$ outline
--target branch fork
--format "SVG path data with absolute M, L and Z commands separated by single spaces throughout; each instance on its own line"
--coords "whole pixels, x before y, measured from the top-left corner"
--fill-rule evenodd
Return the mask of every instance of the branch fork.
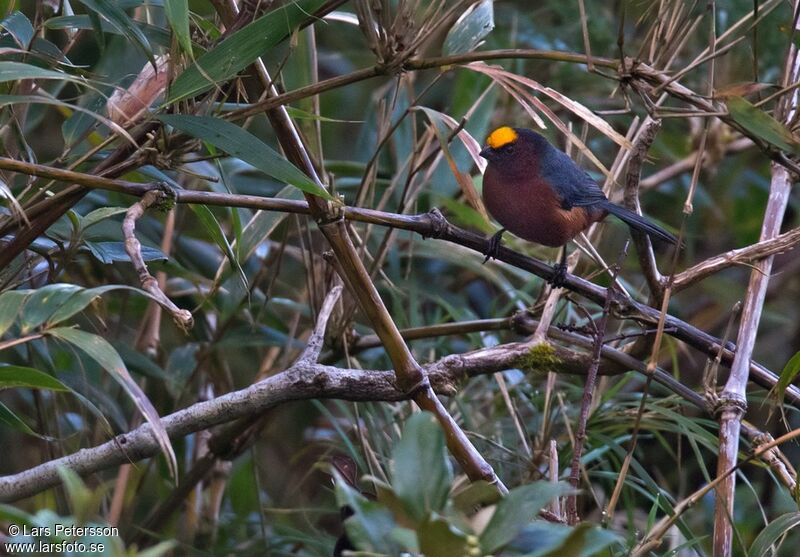
M 149 293 L 154 300 L 171 315 L 174 321 L 182 330 L 187 331 L 193 327 L 193 318 L 191 312 L 177 307 L 160 288 L 157 280 L 149 271 L 142 255 L 141 244 L 135 236 L 135 223 L 149 207 L 170 208 L 174 202 L 174 193 L 168 186 L 146 192 L 140 200 L 129 208 L 123 221 L 122 229 L 125 240 L 125 249 L 137 273 L 142 289 Z M 168 192 L 172 192 L 172 196 Z

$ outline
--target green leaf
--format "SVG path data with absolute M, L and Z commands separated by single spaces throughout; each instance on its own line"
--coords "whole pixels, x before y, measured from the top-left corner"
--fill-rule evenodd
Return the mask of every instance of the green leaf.
M 43 389 L 62 392 L 69 392 L 71 389 L 52 376 L 35 369 L 28 367 L 12 365 L 0 365 L 0 390 L 11 388 L 24 388 Z
M 746 130 L 758 138 L 785 152 L 800 155 L 800 145 L 792 134 L 784 125 L 762 110 L 756 107 L 744 98 L 735 96 L 728 99 L 726 103 L 730 116 Z
M 34 517 L 28 513 L 14 506 L 5 504 L 0 504 L 0 517 L 4 522 L 17 524 L 21 526 L 24 524 L 30 526 L 34 525 L 33 520 Z
M 345 522 L 345 527 L 349 538 L 358 549 L 395 555 L 399 554 L 398 547 L 392 540 L 392 532 L 397 527 L 390 511 L 378 503 L 368 500 L 345 481 L 335 469 L 334 474 L 336 485 L 336 497 L 339 508 L 349 508 L 353 513 Z
M 453 526 L 443 518 L 437 517 L 420 525 L 417 531 L 421 553 L 427 557 L 447 557 L 467 555 L 469 546 L 467 542 L 467 536 Z
M 34 329 L 43 323 L 70 297 L 82 288 L 71 284 L 59 283 L 47 285 L 33 292 L 27 300 L 22 310 L 20 327 L 21 325 L 22 334 L 27 334 Z
M 509 548 L 513 548 L 514 554 L 523 554 L 527 557 L 540 557 L 544 554 L 549 552 L 555 548 L 561 547 L 564 542 L 569 536 L 573 529 L 565 525 L 556 523 L 552 523 L 541 520 L 535 520 L 528 525 L 527 524 L 515 538 Z
M 182 49 L 190 56 L 192 56 L 192 46 L 190 34 L 188 0 L 164 0 L 164 6 L 165 14 L 170 25 L 177 38 Z
M 147 38 L 139 28 L 116 2 L 109 0 L 79 0 L 88 8 L 101 16 L 142 51 L 153 66 L 156 66 L 155 59 L 149 42 Z
M 222 119 L 206 116 L 176 115 L 158 115 L 157 118 L 163 122 L 192 136 L 207 142 L 229 154 L 244 161 L 277 180 L 290 184 L 308 193 L 332 200 L 330 195 L 296 167 L 255 136 L 238 126 Z
M 780 376 L 775 388 L 776 398 L 779 402 L 783 399 L 786 389 L 796 378 L 800 372 L 800 351 L 799 351 L 793 355 L 784 367 L 780 374 Z
M 393 452 L 393 471 L 392 485 L 395 492 L 411 516 L 417 520 L 422 520 L 432 512 L 438 512 L 445 508 L 453 477 L 445 446 L 444 434 L 434 416 L 426 411 L 412 415 L 406 422 L 401 440 L 395 446 Z
M 28 49 L 34 36 L 35 32 L 30 20 L 20 11 L 15 11 L 0 21 L 0 26 L 8 32 L 14 39 L 17 44 L 23 49 Z
M 72 328 L 55 328 L 47 331 L 47 334 L 64 341 L 80 349 L 107 371 L 125 390 L 144 417 L 150 424 L 155 438 L 167 460 L 173 478 L 177 478 L 177 462 L 167 433 L 156 410 L 139 386 L 130 375 L 124 363 L 114 348 L 102 337 Z
M 442 207 L 446 210 L 446 214 L 449 221 L 460 227 L 476 229 L 485 234 L 490 235 L 496 231 L 495 227 L 475 209 L 462 201 L 449 197 L 439 196 L 432 192 L 431 197 L 436 200 L 437 205 Z
M 47 321 L 47 326 L 52 326 L 65 320 L 80 312 L 96 298 L 112 290 L 123 289 L 138 293 L 150 297 L 150 294 L 142 290 L 125 285 L 104 285 L 106 286 L 97 287 L 90 289 L 81 289 L 75 292 L 67 299 L 63 302 L 57 310 L 50 315 Z
M 45 286 L 35 291 L 9 291 L 0 296 L 0 337 L 11 324 L 16 316 L 21 315 L 21 326 L 24 334 L 46 322 L 48 327 L 65 320 L 81 311 L 94 299 L 112 290 L 126 290 L 152 298 L 150 294 L 143 290 L 125 285 L 108 285 L 87 289 L 72 284 L 58 283 Z
M 454 493 L 452 498 L 454 507 L 463 513 L 467 515 L 471 514 L 481 507 L 496 504 L 503 498 L 497 488 L 484 480 L 480 480 L 468 484 L 456 493 Z
M 165 555 L 176 547 L 177 542 L 172 540 L 164 541 L 146 549 L 136 551 L 137 557 L 161 557 Z
M 761 557 L 765 556 L 773 545 L 784 536 L 790 530 L 800 524 L 800 512 L 792 512 L 781 515 L 767 525 L 759 534 L 752 544 L 748 553 L 749 557 Z
M 296 120 L 309 120 L 330 123 L 350 123 L 363 124 L 364 120 L 348 120 L 331 118 L 318 115 L 311 112 L 294 107 L 287 106 L 286 108 L 289 115 Z
M 88 15 L 78 15 L 54 17 L 45 21 L 45 27 L 51 29 L 84 30 L 94 29 L 95 35 L 101 45 L 103 37 L 102 32 L 109 33 L 120 36 L 125 36 L 125 34 L 105 20 L 100 19 L 97 26 L 93 24 L 94 19 L 97 19 L 97 14 L 91 11 L 93 18 Z M 133 24 L 141 30 L 151 43 L 168 49 L 172 40 L 169 31 L 162 27 L 138 21 L 133 21 Z
M 481 536 L 481 547 L 485 553 L 493 553 L 500 549 L 517 536 L 538 514 L 541 509 L 554 498 L 572 491 L 566 484 L 541 481 L 516 488 L 507 494 L 497 506 L 494 513 Z
M 87 512 L 92 505 L 92 501 L 96 498 L 93 493 L 86 485 L 77 473 L 71 469 L 63 465 L 58 467 L 57 472 L 61 479 L 73 514 L 86 516 Z M 98 509 L 90 509 L 93 514 Z
M 57 71 L 42 68 L 25 63 L 9 61 L 0 61 L 0 82 L 18 81 L 24 79 L 44 79 L 65 80 L 85 85 L 85 81 L 72 75 Z
M 104 264 L 111 264 L 115 262 L 130 262 L 130 259 L 125 249 L 123 242 L 91 242 L 87 241 L 84 243 L 85 249 L 89 250 L 94 257 Z M 141 246 L 141 254 L 144 261 L 167 261 L 168 257 L 159 249 L 144 245 Z
M 127 208 L 121 207 L 101 207 L 94 210 L 80 218 L 81 229 L 85 230 L 94 225 L 110 217 L 127 212 Z
M 10 427 L 18 431 L 41 438 L 43 437 L 30 428 L 28 425 L 6 406 L 0 401 L 0 422 L 4 423 Z
M 493 6 L 493 0 L 483 0 L 476 5 L 473 5 L 473 9 L 464 13 L 456 22 L 449 31 L 443 45 L 443 55 L 450 55 L 473 51 L 488 34 L 494 29 Z
M 430 121 L 439 142 L 442 153 L 453 176 L 456 180 L 464 195 L 465 199 L 470 207 L 484 211 L 483 204 L 472 179 L 465 173 L 460 170 L 449 146 L 448 137 L 450 130 L 457 130 L 457 122 L 444 113 L 425 107 L 418 107 L 419 110 L 423 111 Z M 471 143 L 473 152 L 479 151 L 480 147 L 474 140 L 470 141 L 462 139 L 468 151 Z
M 610 545 L 621 541 L 620 537 L 612 532 L 599 528 L 588 523 L 581 523 L 575 527 L 563 542 L 547 551 L 543 552 L 539 551 L 531 554 L 526 557 L 587 557 L 596 555 L 601 551 Z
M 297 0 L 269 12 L 231 35 L 214 48 L 200 57 L 174 80 L 167 103 L 171 103 L 197 94 L 210 88 L 215 84 L 225 81 L 234 76 L 288 36 L 293 30 L 310 17 L 323 4 L 325 0 Z
M 93 36 L 101 54 L 105 54 L 106 42 L 104 32 L 104 28 L 107 26 L 120 34 L 122 34 L 117 28 L 101 18 L 97 11 L 89 10 L 86 16 L 93 31 L 92 36 Z
M 239 263 L 233 250 L 217 219 L 207 206 L 192 204 L 189 206 L 203 225 L 209 235 L 225 254 L 230 264 L 238 273 L 244 285 L 247 285 L 247 278 Z
M 254 252 L 258 246 L 264 242 L 275 229 L 285 218 L 286 214 L 277 213 L 273 211 L 257 211 L 244 228 L 241 235 L 241 240 L 236 243 L 236 251 L 241 261 L 246 261 Z M 283 199 L 301 199 L 302 196 L 296 188 L 287 187 L 278 192 L 277 197 Z
M 60 107 L 65 107 L 72 111 L 79 113 L 76 117 L 81 119 L 88 124 L 95 120 L 119 133 L 133 144 L 136 144 L 132 137 L 119 125 L 95 111 L 84 107 L 68 103 L 55 98 L 39 95 L 0 95 L 0 106 L 16 105 L 21 104 L 41 104 L 52 105 Z M 68 126 L 64 135 L 65 140 L 71 140 Z M 57 74 L 63 77 L 69 78 L 68 74 Z
M 0 295 L 0 337 L 2 337 L 11 326 L 16 319 L 19 313 L 21 307 L 30 293 L 30 291 L 7 291 Z

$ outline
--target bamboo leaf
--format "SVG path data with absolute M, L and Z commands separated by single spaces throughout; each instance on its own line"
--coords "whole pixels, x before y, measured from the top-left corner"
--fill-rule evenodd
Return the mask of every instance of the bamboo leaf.
M 332 200 L 330 195 L 296 167 L 274 150 L 255 136 L 236 125 L 224 120 L 208 116 L 174 115 L 158 115 L 157 118 L 163 122 L 192 136 L 207 142 L 229 154 L 244 161 L 268 175 L 278 180 L 294 186 L 305 192 Z
M 797 377 L 800 372 L 800 351 L 792 356 L 784 367 L 780 374 L 779 379 L 775 387 L 775 395 L 777 400 L 780 401 L 783 399 L 786 389 Z
M 21 311 L 21 325 L 22 334 L 27 334 L 34 329 L 43 323 L 70 297 L 82 288 L 78 286 L 70 284 L 59 283 L 47 285 L 33 292 L 27 300 Z
M 98 40 L 102 40 L 103 36 L 102 33 L 108 33 L 120 36 L 126 35 L 116 27 L 102 19 L 99 20 L 98 25 L 94 25 L 91 15 L 71 15 L 69 16 L 61 16 L 48 19 L 44 24 L 47 29 L 84 30 L 93 29 Z M 133 24 L 141 30 L 151 44 L 157 45 L 166 48 L 170 48 L 171 37 L 168 29 L 158 26 L 139 21 L 133 21 Z M 96 12 L 90 12 L 96 19 Z
M 145 291 L 125 285 L 106 285 L 89 289 L 81 289 L 75 292 L 60 305 L 49 317 L 47 321 L 49 327 L 64 321 L 83 310 L 87 306 L 95 299 L 109 291 L 124 289 L 150 297 L 152 296 Z
M 116 215 L 125 213 L 128 209 L 123 207 L 101 207 L 88 213 L 80 218 L 81 230 L 84 231 L 90 227 L 104 220 Z
M 77 111 L 88 119 L 94 119 L 113 130 L 118 134 L 123 137 L 135 146 L 136 142 L 124 128 L 95 111 L 87 108 L 65 102 L 58 99 L 39 95 L 0 95 L 0 106 L 23 104 L 41 104 L 52 105 L 68 109 L 72 111 Z M 83 83 L 81 80 L 76 80 L 67 74 L 55 72 L 61 79 Z M 68 141 L 72 139 L 67 132 L 63 137 Z
M 71 390 L 60 381 L 50 375 L 30 367 L 11 365 L 0 366 L 0 390 L 11 388 L 22 388 L 43 389 L 62 392 L 67 392 Z
M 748 553 L 749 557 L 761 557 L 765 556 L 773 545 L 786 535 L 788 531 L 800 524 L 800 512 L 789 512 L 778 517 L 767 525 L 759 534 L 752 544 Z M 775 555 L 779 555 L 776 551 Z
M 215 216 L 206 205 L 197 205 L 193 204 L 189 206 L 201 222 L 211 238 L 220 248 L 224 252 L 231 267 L 235 269 L 244 285 L 247 285 L 247 278 L 242 268 L 237 259 L 232 247 Z M 224 262 L 220 267 L 224 267 Z
M 764 111 L 756 107 L 744 98 L 735 96 L 728 99 L 726 103 L 731 117 L 744 128 L 755 136 L 775 147 L 789 153 L 800 155 L 800 145 L 797 140 L 786 127 Z
M 173 478 L 177 478 L 177 461 L 167 433 L 155 408 L 136 382 L 132 378 L 117 351 L 102 337 L 73 328 L 60 327 L 48 330 L 47 334 L 71 344 L 81 350 L 108 372 L 121 385 L 150 425 L 152 429 L 154 437 L 166 459 Z
M 28 49 L 34 37 L 35 33 L 34 29 L 29 19 L 21 11 L 15 11 L 0 21 L 0 26 L 8 32 L 14 39 L 17 44 L 23 49 Z
M 443 46 L 443 55 L 449 55 L 470 52 L 476 49 L 484 38 L 494 29 L 494 23 L 493 0 L 482 0 L 467 11 L 457 20 L 448 33 Z
M 323 4 L 323 0 L 298 0 L 271 11 L 231 35 L 210 51 L 201 56 L 174 81 L 167 102 L 171 103 L 200 93 L 234 76 L 284 39 Z
M 24 79 L 42 79 L 65 80 L 81 84 L 85 84 L 84 80 L 63 72 L 42 68 L 21 62 L 7 61 L 0 61 L 0 82 L 18 81 Z
M 190 34 L 188 0 L 164 0 L 164 6 L 165 14 L 170 25 L 177 38 L 182 49 L 190 56 L 192 55 L 192 46 Z
M 21 432 L 41 438 L 45 438 L 33 430 L 20 418 L 11 410 L 7 406 L 0 402 L 0 422 L 4 423 L 10 427 Z
M 143 52 L 152 65 L 156 66 L 155 60 L 150 43 L 145 35 L 117 3 L 109 0 L 80 0 L 86 7 L 101 16 Z

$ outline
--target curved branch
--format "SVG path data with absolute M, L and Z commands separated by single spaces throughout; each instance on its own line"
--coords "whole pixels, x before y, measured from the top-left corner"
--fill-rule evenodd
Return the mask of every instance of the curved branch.
M 293 366 L 245 389 L 228 393 L 212 400 L 200 402 L 162 418 L 162 423 L 171 438 L 178 438 L 225 423 L 260 415 L 267 410 L 285 402 L 313 399 L 335 399 L 362 402 L 409 400 L 411 395 L 397 387 L 394 371 L 346 369 L 311 362 L 301 357 Z M 437 393 L 453 396 L 463 380 L 521 366 L 531 373 L 544 373 L 549 370 L 567 374 L 585 374 L 592 356 L 554 344 L 551 355 L 543 362 L 531 357 L 530 344 L 522 342 L 506 344 L 445 357 L 424 367 L 424 373 Z M 0 502 L 10 502 L 32 496 L 60 483 L 59 467 L 68 467 L 82 476 L 156 455 L 160 450 L 151 433 L 148 423 L 103 444 L 50 461 L 16 474 L 0 477 Z M 643 363 L 620 351 L 604 345 L 601 352 L 603 361 L 598 373 L 602 375 L 616 375 L 632 370 L 645 375 L 648 371 Z M 656 369 L 654 380 L 705 411 L 704 399 L 663 370 Z M 550 336 L 591 350 L 592 340 L 583 336 L 550 328 Z M 516 325 L 528 329 L 536 328 L 536 321 L 523 317 Z M 762 433 L 750 426 L 743 433 L 752 439 Z
M 395 214 L 371 209 L 345 206 L 344 217 L 350 220 L 392 227 L 415 232 L 425 237 L 431 237 L 457 244 L 483 254 L 488 249 L 488 241 L 483 236 L 457 227 L 448 222 L 438 210 L 416 215 Z M 280 211 L 306 215 L 310 213 L 307 202 L 245 195 L 183 190 L 175 190 L 177 203 L 186 203 Z M 734 358 L 735 345 L 728 341 L 723 348 L 720 339 L 668 314 L 665 324 L 666 332 L 712 358 L 721 353 L 723 365 L 730 366 Z M 546 280 L 552 280 L 554 270 L 549 264 L 501 246 L 496 259 L 532 273 Z M 651 326 L 659 322 L 660 310 L 626 297 L 613 308 L 618 317 L 632 319 Z M 564 287 L 600 305 L 605 303 L 605 289 L 580 277 L 568 274 L 565 280 Z M 754 382 L 770 390 L 777 383 L 777 375 L 757 362 L 750 361 L 750 374 Z M 129 183 L 114 179 L 113 190 L 139 196 L 144 194 L 141 184 L 126 190 Z M 48 176 L 52 167 L 24 162 L 25 168 L 24 172 L 36 175 Z M 785 392 L 787 400 L 794 404 L 800 404 L 800 389 L 791 385 Z M 82 173 L 71 172 L 69 181 L 78 183 Z M 9 159 L 0 156 L 0 169 L 5 168 Z M 144 184 L 146 188 L 153 189 L 161 186 L 157 184 Z
M 226 394 L 210 401 L 201 402 L 162 418 L 162 422 L 171 438 L 177 438 L 224 423 L 261 414 L 268 409 L 285 402 L 312 399 L 338 399 L 352 401 L 396 401 L 409 399 L 410 395 L 398 388 L 393 371 L 345 369 L 310 362 L 302 358 L 290 368 L 245 389 Z M 58 467 L 65 466 L 79 474 L 85 475 L 126 463 L 133 462 L 158 454 L 159 448 L 152 435 L 148 423 L 101 445 L 50 461 L 17 474 L 0 478 L 0 501 L 8 502 L 31 496 L 59 483 Z M 436 392 L 453 395 L 457 385 L 466 378 L 495 372 L 518 366 L 530 349 L 526 343 L 512 343 L 458 355 L 450 355 L 426 367 L 425 372 Z M 581 356 L 558 346 L 549 360 L 568 372 L 586 372 L 586 363 Z M 626 363 L 602 368 L 604 374 L 622 374 Z M 667 382 L 676 382 L 662 371 L 659 378 Z M 618 352 L 608 348 L 604 354 Z M 697 395 L 692 395 L 692 402 L 697 402 Z
M 794 249 L 800 242 L 800 227 L 771 238 L 764 239 L 754 244 L 741 248 L 735 249 L 707 259 L 698 264 L 683 271 L 674 277 L 673 288 L 675 292 L 682 290 L 724 269 L 737 265 L 744 265 L 749 266 L 767 257 Z

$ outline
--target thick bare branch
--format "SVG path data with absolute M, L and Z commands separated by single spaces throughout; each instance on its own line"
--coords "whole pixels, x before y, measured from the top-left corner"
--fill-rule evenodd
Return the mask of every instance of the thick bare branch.
M 336 399 L 352 401 L 393 401 L 408 400 L 411 395 L 398 388 L 393 371 L 346 369 L 299 360 L 289 368 L 247 388 L 226 394 L 209 401 L 201 402 L 162 418 L 162 422 L 171 438 L 176 439 L 194 432 L 241 419 L 249 420 L 278 405 L 291 401 L 313 399 Z M 436 392 L 452 396 L 466 379 L 513 368 L 522 368 L 531 373 L 545 373 L 550 370 L 568 374 L 585 374 L 592 360 L 593 339 L 552 328 L 548 336 L 586 349 L 580 353 L 554 343 L 545 358 L 532 354 L 530 344 L 522 342 L 505 344 L 456 355 L 450 355 L 426 366 L 424 371 Z M 0 477 L 0 501 L 7 502 L 23 499 L 59 484 L 58 468 L 65 465 L 83 476 L 156 455 L 160 450 L 151 433 L 149 425 L 145 424 L 102 444 L 40 465 L 14 475 Z M 601 364 L 598 371 L 602 375 L 614 375 L 633 370 L 643 375 L 647 373 L 646 365 L 627 354 L 603 344 Z M 680 383 L 664 370 L 656 369 L 653 379 L 698 408 L 705 410 L 704 398 Z M 538 323 L 525 316 L 519 316 L 517 325 L 532 332 Z M 749 425 L 742 431 L 752 439 L 762 434 L 756 429 Z
M 507 490 L 490 465 L 476 449 L 433 392 L 427 378 L 398 331 L 350 237 L 344 215 L 343 206 L 311 194 L 305 194 L 310 212 L 335 254 L 343 280 L 380 338 L 395 371 L 398 385 L 405 391 L 411 393 L 414 401 L 419 407 L 434 414 L 442 427 L 448 448 L 471 480 L 484 480 L 494 485 L 503 493 Z M 288 159 L 321 188 L 325 188 L 320 179 L 297 129 L 284 105 L 267 110 L 266 114 Z M 263 61 L 258 58 L 252 67 L 256 76 L 256 88 L 259 98 L 262 94 L 267 98 L 275 97 L 278 93 Z

